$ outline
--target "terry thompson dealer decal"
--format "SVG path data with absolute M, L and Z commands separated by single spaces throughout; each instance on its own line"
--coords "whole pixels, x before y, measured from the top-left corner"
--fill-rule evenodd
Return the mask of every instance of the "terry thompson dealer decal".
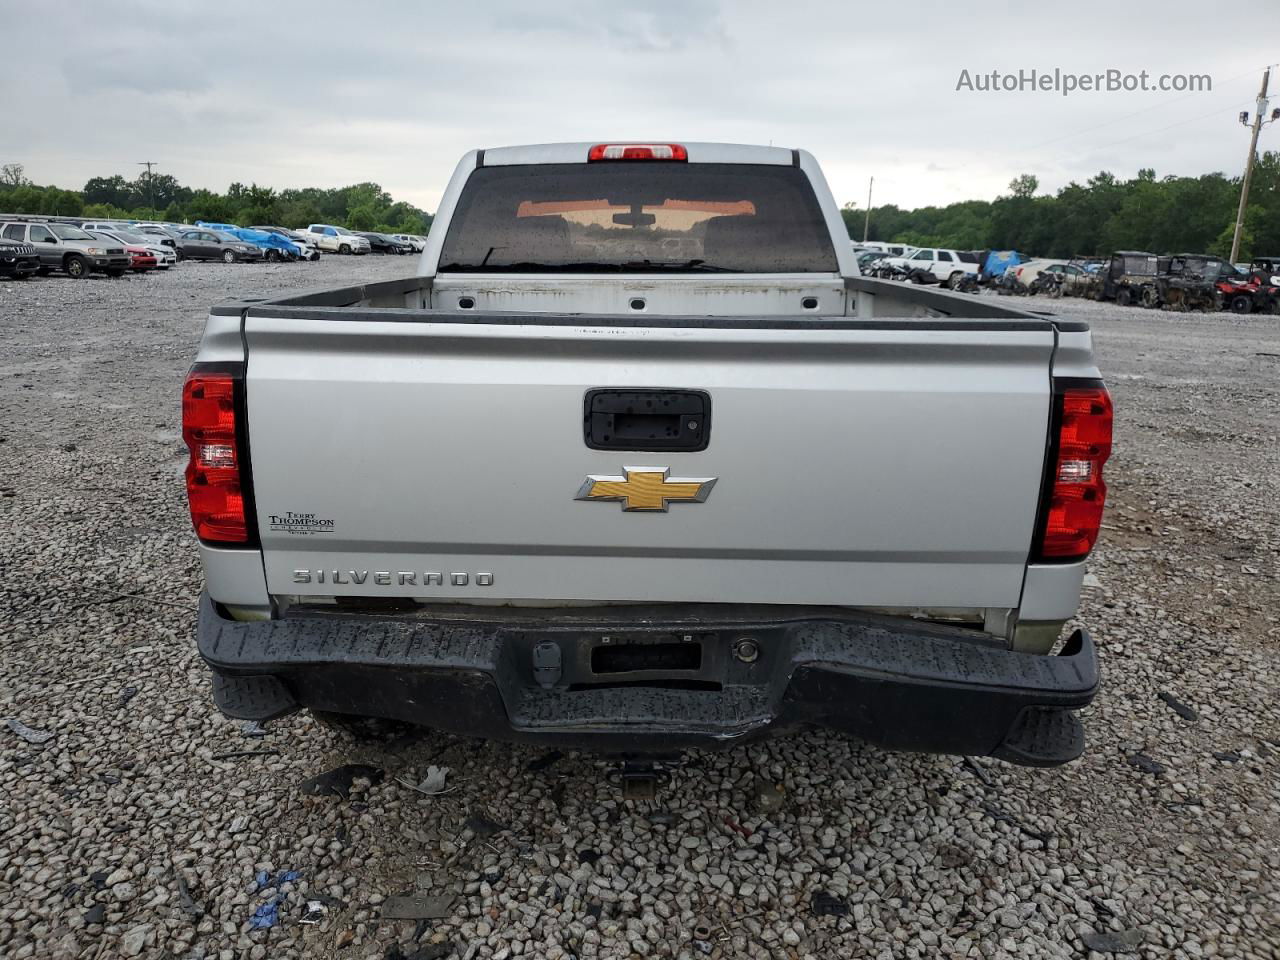
M 309 535 L 329 533 L 334 532 L 334 521 L 330 518 L 319 517 L 314 513 L 305 513 L 289 511 L 285 511 L 283 515 L 269 514 L 268 519 L 271 532 L 280 532 L 296 535 Z

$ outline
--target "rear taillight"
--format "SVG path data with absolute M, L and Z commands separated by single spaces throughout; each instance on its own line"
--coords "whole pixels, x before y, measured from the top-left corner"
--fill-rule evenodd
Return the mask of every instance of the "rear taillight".
M 183 439 L 191 451 L 185 477 L 193 526 L 202 542 L 245 545 L 251 542 L 250 515 L 246 505 L 247 475 L 238 437 L 238 406 L 242 394 L 239 374 L 221 369 L 203 370 L 197 366 L 187 377 L 183 391 Z
M 588 162 L 613 161 L 648 160 L 673 161 L 684 162 L 688 160 L 687 149 L 681 144 L 655 144 L 625 143 L 623 144 L 598 144 L 591 147 L 588 154 Z
M 1106 493 L 1102 469 L 1111 452 L 1113 411 L 1109 393 L 1100 384 L 1076 385 L 1058 383 L 1055 389 L 1054 431 L 1049 461 L 1051 472 L 1047 478 L 1041 508 L 1040 538 L 1035 552 L 1038 559 L 1054 562 L 1081 560 L 1090 552 L 1099 534 Z

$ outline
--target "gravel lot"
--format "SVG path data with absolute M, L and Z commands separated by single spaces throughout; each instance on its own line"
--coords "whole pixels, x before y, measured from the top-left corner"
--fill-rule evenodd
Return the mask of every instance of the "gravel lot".
M 0 713 L 54 735 L 39 745 L 0 725 L 0 957 L 412 958 L 441 957 L 1084 957 L 1094 949 L 1140 957 L 1280 957 L 1280 634 L 1277 550 L 1280 545 L 1280 320 L 1162 313 L 1064 300 L 1022 304 L 1089 318 L 1118 412 L 1109 515 L 1082 613 L 1101 646 L 1106 688 L 1088 714 L 1089 753 L 1067 768 L 1038 772 L 990 761 L 892 754 L 818 733 L 701 758 L 680 770 L 658 804 L 622 803 L 590 758 L 430 735 L 363 748 L 300 716 L 276 724 L 260 739 L 216 713 L 192 638 L 200 575 L 181 480 L 178 391 L 210 303 L 227 296 L 412 273 L 411 258 L 325 259 L 316 265 L 184 265 L 164 276 L 110 280 L 0 282 Z M 305 796 L 304 779 L 350 762 L 386 771 L 380 783 L 357 780 L 348 798 Z M 441 920 L 383 920 L 384 898 L 412 892 L 453 898 Z M 411 790 L 432 763 L 449 767 L 449 792 L 432 798 Z M 308 901 L 321 903 L 316 923 L 302 924 Z M 1195 712 L 1186 720 L 1160 694 Z

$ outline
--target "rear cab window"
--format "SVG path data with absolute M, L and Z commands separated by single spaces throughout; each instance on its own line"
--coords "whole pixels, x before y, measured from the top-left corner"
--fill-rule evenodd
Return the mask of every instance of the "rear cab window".
M 568 164 L 481 167 L 472 173 L 459 198 L 440 257 L 440 272 L 514 272 L 834 273 L 839 271 L 830 235 L 808 179 L 800 168 L 749 164 L 622 163 Z

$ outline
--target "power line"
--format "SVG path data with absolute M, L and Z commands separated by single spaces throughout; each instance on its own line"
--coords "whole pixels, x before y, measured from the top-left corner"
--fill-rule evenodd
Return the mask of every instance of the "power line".
M 1065 140 L 1075 138 L 1081 134 L 1093 131 L 1120 122 L 1161 107 L 1187 99 L 1191 97 L 1201 95 L 1201 91 L 1193 91 L 1168 99 L 1159 101 L 1150 105 L 1091 126 L 1079 129 L 1024 148 L 1023 151 L 1030 151 Z M 1256 71 L 1252 69 L 1246 72 L 1235 75 L 1226 79 L 1222 84 L 1228 84 L 1245 77 L 1254 75 Z
M 1236 104 L 1225 109 L 1218 109 L 1211 112 L 1182 120 L 1154 130 L 1147 131 L 1092 147 L 1093 150 L 1099 150 L 1162 132 L 1225 113 L 1237 113 L 1241 107 L 1238 101 Z
M 136 164 L 146 166 L 147 170 L 148 193 L 149 201 L 149 207 L 154 211 L 155 207 L 154 196 L 154 185 L 152 175 L 152 167 L 159 164 L 155 161 L 143 161 Z

